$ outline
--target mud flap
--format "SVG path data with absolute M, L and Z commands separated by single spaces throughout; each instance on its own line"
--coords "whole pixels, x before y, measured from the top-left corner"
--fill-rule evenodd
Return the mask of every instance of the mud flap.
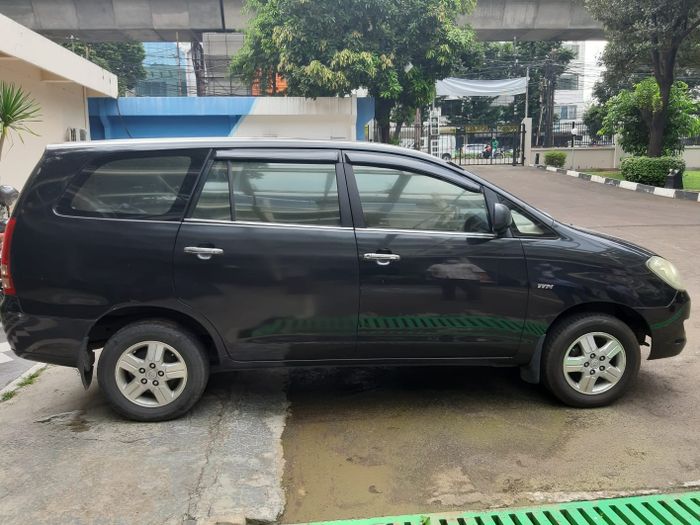
M 543 334 L 538 340 L 535 352 L 533 354 L 529 363 L 520 367 L 520 376 L 523 381 L 532 384 L 540 384 L 541 362 L 541 356 L 545 337 Z
M 92 381 L 93 376 L 95 355 L 92 351 L 88 350 L 88 339 L 87 337 L 82 341 L 81 349 L 78 355 L 78 361 L 77 366 L 81 379 L 83 385 L 86 390 L 88 389 Z

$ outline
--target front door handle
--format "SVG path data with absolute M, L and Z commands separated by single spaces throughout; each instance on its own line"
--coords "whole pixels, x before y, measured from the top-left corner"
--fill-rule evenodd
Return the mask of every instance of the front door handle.
M 221 255 L 224 253 L 223 249 L 217 248 L 206 247 L 196 246 L 188 246 L 184 248 L 184 252 L 190 254 L 195 254 L 199 259 L 204 260 L 209 260 L 214 255 Z
M 376 253 L 364 253 L 363 256 L 363 260 L 370 261 L 375 261 L 378 265 L 383 266 L 389 265 L 392 261 L 398 261 L 402 258 L 398 254 Z

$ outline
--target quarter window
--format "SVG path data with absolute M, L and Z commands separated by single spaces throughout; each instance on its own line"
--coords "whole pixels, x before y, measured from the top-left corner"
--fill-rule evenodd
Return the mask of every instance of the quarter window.
M 62 199 L 58 207 L 59 212 L 70 215 L 106 218 L 125 218 L 170 220 L 180 218 L 206 151 L 187 154 L 190 152 L 178 152 L 153 155 L 136 154 L 127 157 L 122 154 L 109 160 L 85 168 L 78 176 Z
M 524 211 L 508 200 L 499 196 L 499 201 L 509 207 L 513 220 L 511 227 L 513 234 L 517 237 L 553 237 L 554 235 L 552 231 L 540 221 Z
M 235 213 L 235 220 L 268 223 L 280 223 L 335 226 L 340 225 L 340 212 L 335 164 L 245 162 L 237 163 L 231 163 Z
M 366 226 L 376 228 L 478 233 L 490 233 L 490 229 L 485 201 L 482 193 L 471 191 L 453 184 L 427 175 L 394 169 L 366 166 L 354 166 L 353 169 L 358 189 Z
M 217 161 L 213 164 L 208 174 L 199 196 L 197 203 L 192 213 L 193 218 L 212 220 L 231 220 L 232 216 L 228 170 L 228 162 Z

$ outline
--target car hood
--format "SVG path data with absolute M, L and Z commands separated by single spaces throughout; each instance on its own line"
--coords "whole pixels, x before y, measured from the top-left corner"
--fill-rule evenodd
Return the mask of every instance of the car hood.
M 656 253 L 646 248 L 629 241 L 607 234 L 576 226 L 570 225 L 566 227 L 594 238 L 600 239 L 609 245 L 618 247 L 630 252 L 632 252 L 645 259 L 656 255 Z

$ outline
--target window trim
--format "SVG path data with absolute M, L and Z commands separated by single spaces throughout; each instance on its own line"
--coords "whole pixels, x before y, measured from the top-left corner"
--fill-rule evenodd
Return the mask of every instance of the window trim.
M 464 183 L 448 170 L 432 169 L 431 165 L 422 161 L 384 154 L 378 155 L 366 152 L 351 152 L 356 155 L 345 153 L 345 160 L 344 164 L 353 219 L 356 229 L 372 232 L 383 232 L 412 233 L 424 235 L 457 235 L 465 237 L 486 238 L 496 238 L 497 236 L 492 229 L 492 215 L 487 195 L 482 186 L 472 181 L 468 180 Z M 481 194 L 484 200 L 484 205 L 491 232 L 461 232 L 434 230 L 368 227 L 364 218 L 364 212 L 355 176 L 354 166 L 366 166 L 412 172 L 432 178 L 458 187 L 471 192 Z M 396 158 L 400 159 L 404 162 L 393 162 Z M 442 175 L 442 170 L 449 175 Z M 370 160 L 370 156 L 378 158 Z
M 239 156 L 230 157 L 226 156 L 220 156 L 217 152 L 210 161 L 200 178 L 196 189 L 193 193 L 187 210 L 184 217 L 184 221 L 192 223 L 199 222 L 217 224 L 238 224 L 244 226 L 267 225 L 275 227 L 288 226 L 324 228 L 348 228 L 353 226 L 345 175 L 342 164 L 338 161 L 340 153 L 336 150 L 298 150 L 301 154 L 292 158 L 286 154 L 280 157 L 270 156 L 261 157 L 257 156 L 260 151 L 265 151 L 269 154 L 275 150 L 249 150 L 241 149 L 230 151 L 240 152 Z M 308 225 L 296 223 L 261 222 L 240 220 L 236 219 L 236 207 L 232 168 L 233 162 L 256 162 L 267 162 L 273 164 L 322 164 L 333 165 L 335 169 L 336 183 L 340 221 L 338 225 Z M 192 217 L 211 169 L 216 162 L 226 162 L 229 184 L 229 195 L 232 217 L 230 221 L 202 219 Z M 308 151 L 321 152 L 333 152 L 334 156 L 327 155 L 314 158 L 307 157 Z M 326 160 L 331 158 L 337 161 Z

